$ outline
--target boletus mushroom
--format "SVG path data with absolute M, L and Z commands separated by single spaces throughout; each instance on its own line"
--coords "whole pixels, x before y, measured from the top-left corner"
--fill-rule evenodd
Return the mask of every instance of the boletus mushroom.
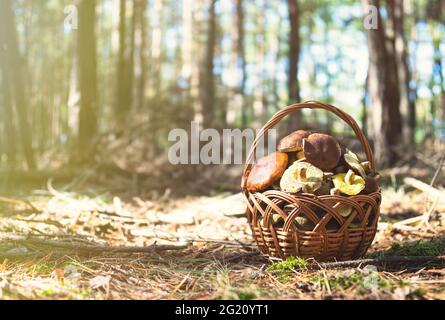
M 365 187 L 363 191 L 365 194 L 369 194 L 378 191 L 380 187 L 380 182 L 381 178 L 379 174 L 375 173 L 377 174 L 366 176 L 364 180 L 365 180 Z
M 288 154 L 280 152 L 275 152 L 258 160 L 258 161 L 253 167 L 249 174 L 247 181 L 247 190 L 251 192 L 256 192 L 261 191 L 271 186 L 277 180 L 282 176 L 287 166 L 288 162 Z
M 281 139 L 277 147 L 278 151 L 283 152 L 297 152 L 302 150 L 303 148 L 303 139 L 309 137 L 311 133 L 311 132 L 304 130 L 298 130 Z
M 341 173 L 333 176 L 333 181 L 335 188 L 339 190 L 342 193 L 350 196 L 359 194 L 365 187 L 365 180 L 361 176 L 357 175 L 351 169 L 346 173 Z
M 332 136 L 325 134 L 318 133 L 314 133 L 308 137 L 303 139 L 303 150 L 306 161 L 321 169 L 325 171 L 329 171 L 337 166 L 341 157 L 341 149 L 339 144 Z
M 297 161 L 288 168 L 284 173 L 280 181 L 280 186 L 283 191 L 292 193 L 296 193 L 302 191 L 306 193 L 313 193 L 321 187 L 323 182 L 323 178 L 324 174 L 321 170 L 307 162 L 303 161 Z

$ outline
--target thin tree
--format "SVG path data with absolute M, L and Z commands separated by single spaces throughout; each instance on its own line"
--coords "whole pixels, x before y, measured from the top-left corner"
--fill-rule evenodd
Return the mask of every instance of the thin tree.
M 246 64 L 245 41 L 245 29 L 244 25 L 245 15 L 244 11 L 243 0 L 236 0 L 236 24 L 237 34 L 236 45 L 238 66 L 240 74 L 240 80 L 239 86 L 238 93 L 241 98 L 241 119 L 242 127 L 247 127 L 247 110 L 244 101 L 245 90 L 246 84 Z
M 242 0 L 235 0 L 234 2 L 233 23 L 231 27 L 231 34 L 232 44 L 230 56 L 229 76 L 230 95 L 226 122 L 232 124 L 235 120 L 237 115 L 237 111 L 240 111 L 241 117 L 241 124 L 243 127 L 247 125 L 247 112 L 243 105 L 245 90 L 245 74 L 246 70 L 244 40 L 244 9 Z
M 146 94 L 146 90 L 145 88 L 147 80 L 147 53 L 148 49 L 147 36 L 148 21 L 147 14 L 147 0 L 136 0 L 135 15 L 137 15 L 137 37 L 136 37 L 138 49 L 138 68 L 136 97 L 136 106 L 137 110 L 142 110 L 145 103 Z
M 125 0 L 120 0 L 119 40 L 119 49 L 117 67 L 117 86 L 116 90 L 117 94 L 116 103 L 116 117 L 119 122 L 124 121 L 128 113 L 131 108 L 132 102 L 133 77 L 134 61 L 134 49 L 135 43 L 134 39 L 135 23 L 136 23 L 135 16 L 133 9 L 129 4 L 135 5 L 134 1 L 130 2 Z M 131 14 L 132 17 L 129 31 L 127 28 L 127 16 Z
M 391 1 L 387 1 L 388 12 L 390 17 L 393 31 L 393 37 L 399 82 L 400 90 L 400 108 L 403 120 L 403 134 L 404 142 L 408 144 L 414 143 L 414 137 L 416 121 L 416 112 L 414 95 L 410 86 L 412 77 L 408 59 L 408 52 L 407 43 L 404 26 L 404 7 L 403 0 L 393 0 Z
M 98 111 L 97 92 L 97 72 L 96 43 L 95 29 L 96 11 L 96 0 L 82 0 L 79 5 L 79 10 L 78 49 L 79 79 L 80 101 L 80 108 L 78 126 L 78 146 L 80 151 L 89 150 L 92 146 L 93 137 L 97 134 L 98 127 L 98 123 L 97 115 Z
M 400 101 L 399 86 L 397 72 L 397 65 L 394 51 L 389 44 L 380 12 L 380 0 L 362 0 L 365 5 L 377 8 L 376 17 L 377 29 L 367 28 L 368 42 L 368 50 L 370 59 L 369 72 L 369 93 L 371 98 L 372 108 L 373 137 L 375 156 L 380 166 L 388 166 L 395 163 L 398 159 L 398 155 L 395 148 L 400 144 L 401 132 L 401 116 L 399 108 Z
M 24 72 L 19 47 L 15 20 L 15 16 L 11 0 L 2 0 L 0 3 L 0 47 L 3 51 L 2 56 L 3 64 L 3 76 L 9 78 L 12 86 L 16 112 L 18 117 L 20 135 L 22 144 L 27 165 L 29 169 L 35 169 L 36 165 L 32 143 L 30 127 L 27 106 L 27 100 L 23 76 Z M 12 121 L 12 118 L 8 121 Z
M 4 132 L 2 141 L 5 146 L 8 166 L 13 167 L 15 164 L 16 156 L 16 152 L 15 141 L 16 137 L 14 123 L 14 116 L 11 92 L 11 79 L 9 74 L 9 70 L 6 57 L 4 56 L 6 51 L 0 49 L 0 73 L 1 79 L 0 86 L 2 94 L 1 100 L 2 104 L 1 116 L 3 124 Z
M 295 103 L 300 101 L 300 86 L 298 77 L 299 69 L 300 45 L 301 40 L 300 37 L 300 16 L 298 0 L 288 0 L 288 6 L 290 26 L 289 43 L 289 71 L 288 80 L 289 102 Z
M 204 69 L 201 73 L 200 82 L 200 95 L 203 113 L 203 121 L 205 127 L 213 127 L 214 117 L 215 112 L 214 108 L 215 90 L 214 67 L 214 61 L 216 38 L 216 0 L 212 0 L 210 1 L 207 33 L 207 39 L 205 56 L 204 61 Z
M 299 0 L 287 0 L 289 20 L 290 25 L 289 42 L 288 65 L 288 103 L 296 103 L 301 101 L 300 93 L 300 85 L 298 76 L 299 74 L 299 64 L 301 47 L 300 26 L 300 15 Z M 295 112 L 290 117 L 289 125 L 293 128 L 298 129 L 302 122 L 301 119 L 301 112 Z

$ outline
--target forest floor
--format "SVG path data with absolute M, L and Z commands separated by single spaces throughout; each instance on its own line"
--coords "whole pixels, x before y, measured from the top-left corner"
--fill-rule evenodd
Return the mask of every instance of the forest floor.
M 341 266 L 319 265 L 310 261 L 293 260 L 286 263 L 270 262 L 260 254 L 252 240 L 250 229 L 243 214 L 243 203 L 240 195 L 236 193 L 237 176 L 233 180 L 233 190 L 218 190 L 202 195 L 177 195 L 169 189 L 140 192 L 135 197 L 131 181 L 117 180 L 94 184 L 88 176 L 79 176 L 70 183 L 54 183 L 50 180 L 42 185 L 12 190 L 0 199 L 0 299 L 284 299 L 445 299 L 445 205 L 441 199 L 427 201 L 425 192 L 404 186 L 398 177 L 411 175 L 429 184 L 434 168 L 427 171 L 398 168 L 383 173 L 390 182 L 384 189 L 379 227 L 375 240 L 367 254 L 367 258 L 398 257 L 409 257 L 405 262 L 386 260 Z M 431 222 L 426 225 L 417 224 L 408 219 L 419 216 L 428 210 Z M 438 258 L 428 260 L 414 259 L 425 256 Z M 195 178 L 195 186 L 203 184 Z M 192 186 L 182 185 L 186 190 Z

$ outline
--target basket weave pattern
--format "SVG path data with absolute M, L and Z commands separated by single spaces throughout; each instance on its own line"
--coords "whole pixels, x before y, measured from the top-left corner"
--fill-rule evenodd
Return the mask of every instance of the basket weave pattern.
M 381 194 L 380 190 L 370 194 L 353 196 L 331 195 L 316 196 L 312 194 L 292 194 L 277 190 L 269 190 L 262 192 L 251 193 L 246 188 L 246 182 L 257 145 L 263 135 L 290 113 L 304 108 L 329 110 L 343 120 L 352 128 L 362 145 L 373 170 L 375 170 L 375 164 L 369 143 L 353 118 L 334 106 L 314 101 L 302 103 L 288 106 L 276 113 L 259 132 L 250 150 L 244 170 L 241 185 L 248 207 L 246 214 L 252 230 L 253 235 L 261 251 L 269 257 L 284 259 L 290 256 L 298 256 L 306 258 L 314 258 L 320 261 L 333 260 L 345 260 L 358 258 L 364 255 L 375 237 L 380 212 Z M 315 227 L 311 230 L 301 230 L 294 222 L 300 215 L 311 221 Z M 337 209 L 343 206 L 349 206 L 353 208 L 351 212 L 345 219 Z M 273 214 L 279 214 L 284 221 L 284 225 L 274 226 L 272 219 Z

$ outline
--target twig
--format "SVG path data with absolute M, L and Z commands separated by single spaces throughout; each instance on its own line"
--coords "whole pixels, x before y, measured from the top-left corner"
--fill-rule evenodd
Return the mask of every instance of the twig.
M 424 218 L 423 224 L 424 224 L 430 229 L 432 229 L 430 225 L 429 226 L 429 221 L 432 213 L 437 205 L 439 201 L 439 195 L 437 195 L 435 200 L 433 204 L 429 209 L 428 206 L 428 201 L 430 190 L 432 189 L 435 182 L 440 172 L 445 159 L 445 152 L 443 152 L 439 162 L 439 164 L 431 181 L 429 187 L 428 191 L 426 195 L 426 205 L 427 209 L 424 214 Z
M 433 185 L 438 175 L 439 170 L 435 174 L 430 184 L 429 185 L 421 181 L 411 177 L 408 177 L 403 180 L 405 184 L 420 190 L 426 194 L 426 200 L 430 194 L 435 196 L 435 201 L 433 205 L 423 214 L 419 216 L 403 220 L 398 222 L 393 225 L 396 228 L 400 228 L 400 226 L 412 224 L 421 222 L 423 226 L 424 225 L 429 226 L 428 222 L 431 214 L 441 199 L 445 198 L 445 192 L 441 190 L 434 188 Z M 442 157 L 438 169 L 442 168 L 443 161 L 445 157 Z M 430 226 L 429 228 L 431 231 L 432 229 Z
M 443 197 L 445 196 L 445 192 L 441 190 L 435 188 L 417 179 L 410 177 L 408 177 L 404 179 L 404 183 L 419 190 L 432 195 L 437 196 Z
M 57 199 L 63 200 L 67 202 L 71 201 L 72 199 L 61 192 L 57 191 L 53 186 L 52 183 L 53 179 L 52 177 L 48 179 L 47 184 L 47 188 L 51 195 Z

